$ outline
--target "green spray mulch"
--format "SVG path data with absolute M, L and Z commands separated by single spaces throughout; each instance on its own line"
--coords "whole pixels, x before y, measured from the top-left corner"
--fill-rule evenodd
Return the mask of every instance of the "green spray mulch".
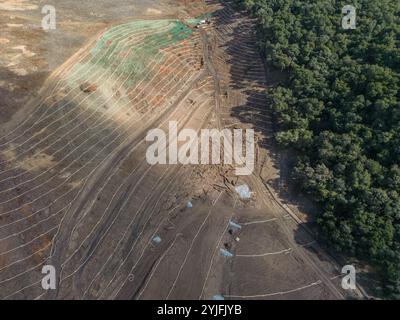
M 146 20 L 144 21 L 137 21 L 114 27 L 107 31 L 99 40 L 91 51 L 91 58 L 93 62 L 88 62 L 82 68 L 91 68 L 93 63 L 105 69 L 107 69 L 124 79 L 128 78 L 127 82 L 128 86 L 132 85 L 146 73 L 147 66 L 152 62 L 161 63 L 164 61 L 165 57 L 161 50 L 169 47 L 178 45 L 181 41 L 189 37 L 194 31 L 179 20 Z M 135 35 L 149 33 L 139 43 L 135 43 Z M 133 42 L 131 45 L 127 41 Z

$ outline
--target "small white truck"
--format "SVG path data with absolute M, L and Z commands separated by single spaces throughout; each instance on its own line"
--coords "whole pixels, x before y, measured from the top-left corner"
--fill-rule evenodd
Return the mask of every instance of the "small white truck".
M 201 20 L 197 23 L 196 28 L 198 28 L 204 25 L 209 24 L 209 21 L 207 19 L 203 19 Z

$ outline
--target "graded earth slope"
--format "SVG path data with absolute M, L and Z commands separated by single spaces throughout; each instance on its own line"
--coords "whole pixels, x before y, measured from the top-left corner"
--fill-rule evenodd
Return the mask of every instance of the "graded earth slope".
M 266 94 L 268 85 L 262 61 L 257 52 L 253 21 L 243 13 L 234 10 L 229 2 L 194 2 L 192 14 L 189 8 L 173 17 L 161 14 L 157 17 L 124 19 L 108 27 L 57 69 L 33 103 L 28 104 L 7 123 L 0 139 L 0 298 L 7 299 L 209 299 L 218 294 L 228 298 L 243 299 L 341 299 L 349 295 L 341 289 L 338 267 L 320 249 L 313 239 L 289 213 L 266 182 L 278 176 L 271 151 L 272 124 Z M 146 160 L 146 133 L 153 128 L 168 130 L 168 121 L 178 121 L 178 128 L 192 128 L 198 132 L 204 128 L 253 128 L 256 132 L 256 168 L 252 176 L 236 177 L 233 165 L 149 165 Z M 56 267 L 57 290 L 44 291 L 41 285 L 43 264 Z M 245 183 L 250 186 L 252 199 L 240 199 L 234 188 Z M 197 29 L 193 17 L 209 16 L 212 23 Z

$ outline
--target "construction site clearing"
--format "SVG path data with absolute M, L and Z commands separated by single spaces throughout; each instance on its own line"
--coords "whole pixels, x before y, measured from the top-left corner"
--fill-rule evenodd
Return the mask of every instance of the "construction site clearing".
M 6 1 L 0 5 L 0 18 L 7 26 L 1 36 L 0 93 L 1 97 L 0 156 L 0 299 L 334 299 L 361 298 L 361 292 L 343 290 L 341 286 L 341 267 L 321 248 L 295 205 L 282 198 L 274 182 L 280 179 L 279 159 L 273 143 L 274 124 L 267 97 L 268 89 L 279 83 L 279 74 L 268 74 L 258 50 L 254 20 L 229 1 L 111 1 L 96 1 L 96 13 L 87 3 L 68 0 L 57 1 L 58 29 L 53 32 L 40 30 L 40 1 Z M 203 129 L 253 129 L 255 133 L 255 170 L 250 176 L 236 176 L 233 165 L 147 164 L 145 135 L 152 127 L 168 131 L 169 121 L 176 121 L 179 129 L 190 128 L 198 132 Z M 56 290 L 42 290 L 43 265 L 53 265 L 56 271 L 57 285 Z

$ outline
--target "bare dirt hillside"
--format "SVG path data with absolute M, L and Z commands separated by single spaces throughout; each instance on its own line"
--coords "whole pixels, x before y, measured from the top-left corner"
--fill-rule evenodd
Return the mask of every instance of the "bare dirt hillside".
M 1 34 L 0 93 L 1 97 L 0 178 L 0 298 L 8 299 L 209 299 L 221 295 L 226 299 L 342 299 L 350 296 L 340 286 L 340 269 L 321 249 L 267 182 L 280 177 L 272 147 L 273 126 L 266 93 L 276 79 L 267 76 L 256 46 L 254 22 L 243 12 L 235 10 L 229 2 L 197 1 L 119 1 L 58 1 L 58 30 L 45 32 L 39 28 L 41 1 L 3 1 L 0 5 L 0 20 L 6 27 Z M 168 121 L 177 121 L 179 128 L 191 128 L 197 132 L 205 128 L 255 129 L 256 135 L 256 168 L 251 176 L 237 177 L 232 165 L 149 165 L 146 160 L 146 133 L 153 128 L 168 129 Z M 41 287 L 42 267 L 48 263 L 56 268 L 57 289 L 46 291 Z M 241 199 L 234 188 L 247 183 L 252 193 L 251 199 Z M 199 28 L 195 27 L 197 19 L 208 17 L 211 23 Z

